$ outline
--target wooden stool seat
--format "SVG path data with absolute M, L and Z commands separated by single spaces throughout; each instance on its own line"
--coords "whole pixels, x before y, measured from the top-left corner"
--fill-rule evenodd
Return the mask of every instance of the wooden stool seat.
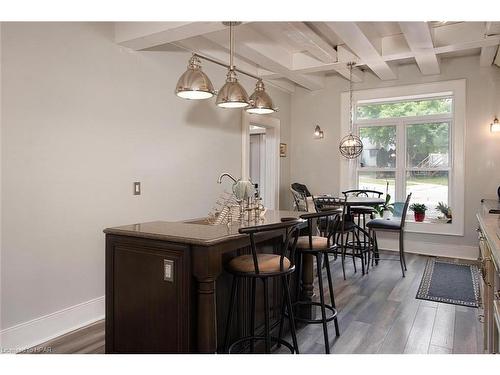
M 281 265 L 280 255 L 272 254 L 256 254 L 260 274 L 281 272 L 282 271 L 287 271 L 290 269 L 291 263 L 287 257 L 283 257 L 283 264 Z M 230 272 L 241 273 L 256 273 L 254 262 L 253 255 L 249 254 L 250 255 L 242 255 L 231 259 L 227 266 Z
M 316 236 L 312 236 L 312 250 L 327 250 L 333 247 L 333 244 L 328 244 L 328 238 L 324 237 Z M 297 245 L 297 249 L 305 249 L 303 250 L 311 249 L 309 240 L 309 236 L 301 236 L 298 238 Z

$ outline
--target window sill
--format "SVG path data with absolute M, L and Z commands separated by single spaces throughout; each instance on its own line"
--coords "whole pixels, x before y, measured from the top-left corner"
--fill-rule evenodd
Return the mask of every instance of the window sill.
M 411 221 L 407 220 L 406 225 L 405 231 L 410 233 L 433 234 L 437 235 L 458 236 L 464 236 L 463 229 L 456 223 L 440 223 L 428 221 L 420 222 Z

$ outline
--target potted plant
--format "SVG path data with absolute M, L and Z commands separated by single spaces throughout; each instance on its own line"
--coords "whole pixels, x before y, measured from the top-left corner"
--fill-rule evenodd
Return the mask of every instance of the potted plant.
M 394 205 L 393 203 L 389 203 L 391 199 L 391 195 L 388 192 L 389 185 L 389 181 L 386 181 L 386 196 L 385 201 L 383 204 L 374 206 L 374 208 L 377 213 L 381 218 L 385 218 L 389 219 L 389 213 L 393 214 L 394 212 Z
M 414 217 L 416 222 L 423 222 L 425 218 L 425 213 L 427 209 L 427 208 L 424 204 L 416 203 L 415 203 L 410 206 L 410 211 L 411 209 L 414 213 Z
M 385 202 L 383 204 L 374 206 L 374 208 L 378 215 L 382 218 L 389 218 L 384 214 L 393 213 L 394 213 L 394 207 L 393 203 L 389 203 L 391 198 L 390 194 L 386 194 Z
M 435 208 L 439 211 L 444 215 L 443 219 L 446 219 L 446 223 L 451 223 L 452 221 L 452 213 L 451 209 L 448 205 L 443 202 L 438 202 L 438 204 Z

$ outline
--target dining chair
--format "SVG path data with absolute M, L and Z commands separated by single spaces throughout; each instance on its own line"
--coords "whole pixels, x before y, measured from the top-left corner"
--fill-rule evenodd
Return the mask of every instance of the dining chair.
M 295 183 L 291 185 L 290 190 L 293 198 L 294 206 L 294 210 L 301 212 L 315 212 L 314 200 L 312 196 L 309 192 L 306 187 L 305 189 L 307 190 L 299 189 L 298 190 L 296 185 L 300 185 L 300 184 Z
M 370 221 L 366 224 L 369 230 L 369 235 L 371 243 L 368 262 L 370 262 L 370 253 L 373 252 L 373 260 L 377 264 L 380 259 L 376 232 L 379 231 L 395 232 L 399 233 L 399 259 L 403 276 L 405 278 L 405 271 L 407 271 L 404 249 L 404 231 L 407 213 L 412 194 L 410 193 L 407 197 L 402 210 L 400 218 L 396 217 L 389 219 L 378 218 Z M 385 259 L 388 260 L 395 260 L 393 259 Z

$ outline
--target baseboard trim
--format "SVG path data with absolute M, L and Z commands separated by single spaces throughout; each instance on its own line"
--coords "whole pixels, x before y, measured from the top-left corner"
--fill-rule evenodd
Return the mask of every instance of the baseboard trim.
M 97 298 L 72 306 L 38 318 L 18 324 L 0 331 L 0 349 L 2 353 L 16 353 L 28 349 L 82 327 L 100 320 L 104 319 L 105 314 L 104 295 Z
M 453 245 L 409 240 L 405 239 L 404 246 L 405 244 L 405 253 L 411 253 L 432 256 L 455 258 L 470 260 L 476 260 L 478 256 L 478 248 L 474 246 L 464 245 Z M 399 251 L 398 238 L 381 238 L 381 236 L 377 236 L 380 249 L 391 251 Z

